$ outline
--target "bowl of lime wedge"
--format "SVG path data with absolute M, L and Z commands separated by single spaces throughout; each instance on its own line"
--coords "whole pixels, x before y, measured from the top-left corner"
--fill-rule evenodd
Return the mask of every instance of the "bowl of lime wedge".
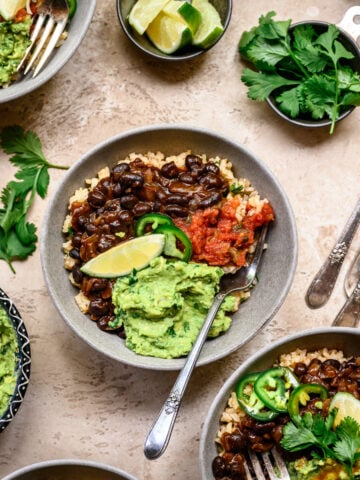
M 117 12 L 120 24 L 129 40 L 143 52 L 157 59 L 174 61 L 191 59 L 200 55 L 215 45 L 224 34 L 230 21 L 232 9 L 232 0 L 194 0 L 190 3 L 186 1 L 172 0 L 117 0 Z

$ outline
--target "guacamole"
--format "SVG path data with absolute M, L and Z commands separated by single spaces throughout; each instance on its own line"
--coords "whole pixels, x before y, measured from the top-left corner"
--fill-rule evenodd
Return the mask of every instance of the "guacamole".
M 114 287 L 112 298 L 115 308 L 116 319 L 112 326 L 118 326 L 123 325 L 126 333 L 126 344 L 128 348 L 142 355 L 164 358 L 177 358 L 188 354 L 211 305 L 214 296 L 218 290 L 219 282 L 224 272 L 221 268 L 195 263 L 187 263 L 180 261 L 170 261 L 161 256 L 154 259 L 149 266 L 142 270 L 118 279 Z M 227 296 L 224 301 L 214 321 L 209 333 L 209 337 L 215 337 L 229 328 L 231 320 L 225 312 L 235 311 L 235 297 Z
M 345 468 L 334 460 L 329 458 L 323 459 L 318 458 L 307 459 L 303 457 L 299 459 L 288 463 L 288 468 L 291 480 L 349 480 L 349 475 L 346 471 Z M 360 478 L 360 465 L 358 461 L 353 469 L 354 478 L 356 479 Z
M 14 328 L 6 312 L 0 305 L 0 416 L 3 414 L 7 407 L 10 398 L 14 392 L 16 384 L 16 376 L 15 374 L 17 359 L 18 344 Z
M 0 23 L 0 88 L 10 84 L 16 74 L 16 70 L 21 60 L 25 53 L 26 49 L 30 42 L 29 38 L 30 32 L 31 20 L 30 15 L 25 21 L 21 22 L 4 21 Z

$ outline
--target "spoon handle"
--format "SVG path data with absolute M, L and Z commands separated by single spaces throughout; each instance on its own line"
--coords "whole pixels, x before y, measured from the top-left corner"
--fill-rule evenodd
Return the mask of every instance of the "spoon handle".
M 214 298 L 213 302 L 208 312 L 207 316 L 183 367 L 179 374 L 175 383 L 171 391 L 151 429 L 145 441 L 144 448 L 145 456 L 149 459 L 156 459 L 164 452 L 168 444 L 170 438 L 180 405 L 192 372 L 194 368 L 213 321 L 227 293 L 218 293 Z
M 324 305 L 329 298 L 332 292 L 341 267 L 354 235 L 360 221 L 360 199 L 359 199 L 337 242 L 319 271 L 315 276 L 306 294 L 305 298 L 307 305 L 311 308 L 318 308 Z
M 356 327 L 360 320 L 360 279 L 351 294 L 348 298 L 338 314 L 332 324 L 334 326 L 345 326 Z

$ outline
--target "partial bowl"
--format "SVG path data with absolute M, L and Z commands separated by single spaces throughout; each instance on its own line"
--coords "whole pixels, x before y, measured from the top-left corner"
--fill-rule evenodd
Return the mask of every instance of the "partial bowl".
M 40 73 L 34 78 L 31 77 L 31 73 L 24 78 L 13 83 L 6 88 L 0 88 L 0 104 L 14 100 L 24 96 L 35 90 L 50 80 L 71 58 L 79 47 L 88 30 L 92 20 L 96 5 L 96 0 L 77 0 L 77 8 L 75 14 L 67 27 L 68 36 L 66 40 L 62 45 L 55 49 L 50 59 Z
M 355 6 L 348 9 L 341 22 L 338 26 L 340 31 L 338 41 L 348 50 L 354 55 L 353 59 L 347 61 L 353 70 L 360 74 L 360 49 L 355 39 L 360 35 L 360 29 L 358 24 L 355 20 L 360 14 L 360 6 Z M 294 118 L 291 117 L 280 110 L 274 97 L 272 95 L 267 98 L 267 102 L 270 107 L 275 113 L 288 122 L 297 126 L 315 128 L 330 127 L 332 123 L 331 118 L 325 118 L 317 120 L 307 116 L 301 116 Z M 330 24 L 322 21 L 303 21 L 292 24 L 289 30 L 291 33 L 297 26 L 304 25 L 311 25 L 317 34 L 322 34 L 327 30 Z M 336 123 L 344 119 L 350 115 L 356 107 L 349 106 L 343 108 L 339 113 Z
M 215 439 L 220 426 L 220 417 L 226 406 L 230 393 L 233 392 L 238 381 L 241 377 L 249 373 L 262 371 L 267 369 L 274 365 L 282 354 L 287 354 L 297 349 L 305 349 L 309 352 L 318 350 L 323 348 L 341 350 L 348 357 L 360 355 L 360 329 L 345 327 L 323 327 L 321 328 L 307 330 L 291 335 L 287 336 L 272 343 L 259 351 L 253 355 L 237 368 L 220 389 L 208 411 L 202 430 L 200 444 L 200 460 L 201 476 L 202 480 L 210 480 L 214 478 L 212 471 L 212 464 L 213 460 L 218 454 L 215 443 Z
M 129 40 L 134 46 L 147 55 L 156 59 L 165 61 L 174 62 L 191 59 L 200 55 L 211 49 L 222 37 L 225 33 L 230 21 L 232 12 L 232 0 L 209 0 L 217 10 L 220 16 L 224 30 L 222 34 L 212 45 L 205 49 L 201 49 L 194 46 L 190 46 L 172 54 L 168 54 L 164 53 L 155 47 L 147 37 L 145 34 L 141 35 L 136 32 L 129 23 L 128 16 L 136 0 L 116 0 L 117 13 L 120 24 L 125 34 Z
M 24 399 L 30 379 L 31 357 L 30 342 L 25 325 L 14 303 L 0 287 L 0 309 L 3 310 L 13 326 L 15 333 L 18 346 L 15 360 L 16 368 L 15 367 L 16 382 L 14 390 L 12 394 L 9 398 L 8 405 L 0 417 L 0 432 L 2 432 L 10 423 L 14 418 L 20 407 Z M 0 359 L 0 365 L 2 360 Z
M 41 462 L 24 467 L 4 477 L 2 480 L 77 480 L 137 480 L 135 477 L 120 469 L 93 461 L 61 459 Z
M 184 365 L 184 359 L 163 359 L 137 355 L 126 347 L 124 341 L 117 336 L 102 331 L 77 308 L 74 297 L 78 291 L 70 283 L 64 263 L 62 226 L 67 212 L 68 201 L 77 188 L 84 186 L 84 180 L 95 176 L 100 169 L 107 165 L 112 166 L 132 152 L 143 153 L 160 151 L 167 155 L 178 154 L 189 149 L 194 153 L 230 159 L 236 176 L 249 178 L 262 197 L 268 198 L 275 210 L 276 220 L 269 233 L 268 242 L 269 247 L 262 259 L 261 272 L 261 282 L 254 288 L 250 297 L 233 316 L 232 326 L 226 334 L 205 343 L 197 365 L 206 364 L 221 358 L 242 346 L 262 328 L 275 314 L 283 303 L 292 282 L 297 262 L 297 238 L 296 225 L 292 209 L 282 187 L 268 167 L 242 145 L 219 134 L 201 128 L 178 125 L 154 125 L 140 128 L 117 135 L 95 147 L 76 162 L 64 176 L 48 205 L 43 224 L 41 239 L 41 256 L 43 272 L 50 295 L 60 314 L 77 335 L 98 351 L 118 361 L 138 367 L 159 370 L 178 370 Z

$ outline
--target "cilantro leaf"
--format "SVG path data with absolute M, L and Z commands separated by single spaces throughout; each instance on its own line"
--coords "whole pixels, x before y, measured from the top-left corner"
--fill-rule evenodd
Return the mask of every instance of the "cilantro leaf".
M 330 25 L 323 33 L 319 33 L 311 24 L 302 24 L 290 29 L 291 21 L 274 21 L 275 11 L 260 17 L 258 25 L 243 33 L 239 43 L 239 51 L 242 57 L 251 62 L 257 71 L 258 76 L 248 68 L 244 69 L 241 79 L 249 88 L 247 93 L 250 99 L 263 101 L 276 92 L 275 103 L 284 114 L 292 118 L 303 117 L 317 119 L 331 119 L 330 133 L 333 133 L 335 124 L 341 112 L 346 108 L 359 105 L 359 96 L 350 93 L 360 93 L 360 74 L 352 68 L 350 60 L 354 58 L 354 53 L 348 50 L 340 41 L 340 30 L 334 25 Z
M 11 180 L 2 190 L 0 198 L 3 205 L 0 209 L 0 259 L 6 261 L 14 273 L 15 271 L 12 264 L 14 260 L 27 258 L 36 248 L 37 238 L 35 225 L 26 220 L 26 216 L 37 194 L 44 199 L 46 195 L 50 179 L 48 169 L 52 168 L 65 169 L 69 168 L 49 163 L 45 158 L 40 140 L 34 132 L 28 131 L 17 125 L 3 128 L 0 135 L 0 143 L 5 153 L 11 155 L 9 161 L 18 169 L 15 175 L 15 180 Z
M 244 69 L 241 79 L 246 85 L 250 87 L 248 91 L 248 97 L 257 100 L 265 100 L 268 96 L 272 94 L 274 90 L 286 86 L 293 85 L 297 85 L 299 82 L 295 80 L 288 80 L 281 76 L 282 75 L 268 73 L 256 72 L 250 69 Z

